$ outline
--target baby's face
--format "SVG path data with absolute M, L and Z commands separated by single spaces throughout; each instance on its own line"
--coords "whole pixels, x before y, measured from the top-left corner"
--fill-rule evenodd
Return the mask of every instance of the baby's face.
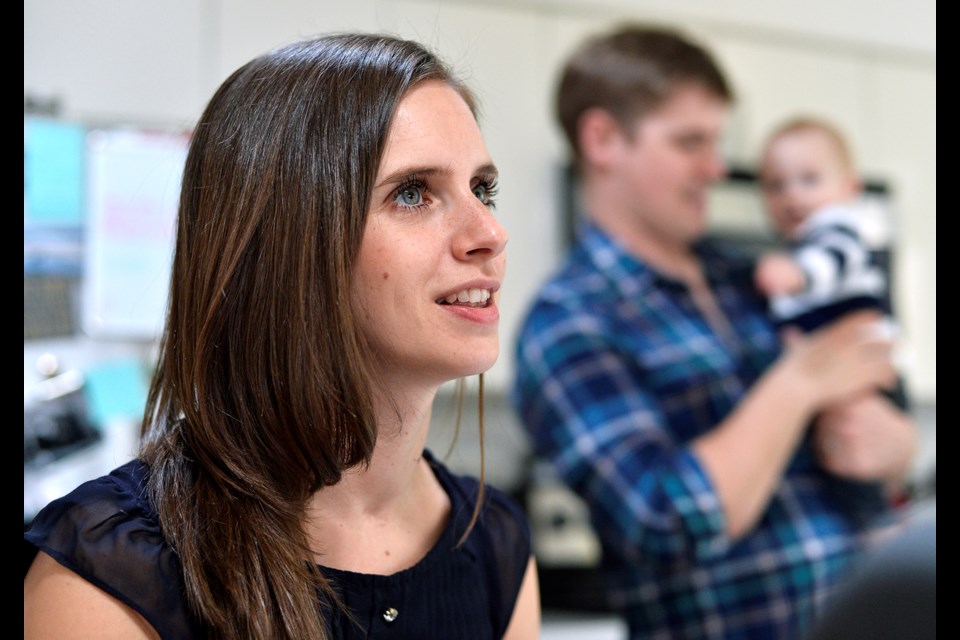
M 854 199 L 858 192 L 858 182 L 853 172 L 844 162 L 833 140 L 824 133 L 814 130 L 801 130 L 784 134 L 772 141 L 763 154 L 760 168 L 762 192 L 766 211 L 774 227 L 785 237 L 792 237 L 799 225 L 815 211 L 827 205 L 848 202 Z

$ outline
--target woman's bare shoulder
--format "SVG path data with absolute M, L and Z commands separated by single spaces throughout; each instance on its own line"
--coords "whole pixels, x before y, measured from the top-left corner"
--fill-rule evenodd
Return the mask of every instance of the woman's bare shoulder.
M 118 639 L 142 639 L 159 640 L 159 636 L 140 614 L 61 564 L 44 552 L 39 551 L 24 579 L 24 640 L 58 639 L 62 640 L 97 637 L 105 640 Z

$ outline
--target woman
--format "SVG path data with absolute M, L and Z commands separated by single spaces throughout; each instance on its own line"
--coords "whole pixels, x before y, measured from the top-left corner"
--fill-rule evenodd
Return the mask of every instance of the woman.
M 149 397 L 138 459 L 54 502 L 38 515 L 25 538 L 40 550 L 25 579 L 25 637 L 104 637 L 341 638 L 378 636 L 463 638 L 536 637 L 539 622 L 539 598 L 528 527 L 516 505 L 498 491 L 451 473 L 424 449 L 433 398 L 442 383 L 487 370 L 498 356 L 498 291 L 504 273 L 506 233 L 491 213 L 497 174 L 477 125 L 471 95 L 439 60 L 416 43 L 375 35 L 341 34 L 294 43 L 255 59 L 232 74 L 213 96 L 195 131 L 185 167 L 167 324 Z

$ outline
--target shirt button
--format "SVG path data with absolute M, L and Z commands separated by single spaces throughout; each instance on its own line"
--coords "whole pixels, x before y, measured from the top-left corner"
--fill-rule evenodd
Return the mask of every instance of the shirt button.
M 391 623 L 396 619 L 399 613 L 397 609 L 393 607 L 389 607 L 383 612 L 382 617 L 386 622 Z

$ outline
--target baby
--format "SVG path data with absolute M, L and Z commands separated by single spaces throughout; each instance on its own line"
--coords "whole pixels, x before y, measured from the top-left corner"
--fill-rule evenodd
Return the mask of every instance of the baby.
M 755 273 L 756 286 L 769 298 L 774 320 L 781 326 L 793 326 L 808 332 L 853 310 L 872 309 L 885 316 L 889 312 L 886 271 L 880 261 L 884 254 L 871 244 L 870 222 L 874 222 L 860 200 L 861 185 L 845 140 L 837 130 L 827 122 L 811 119 L 794 119 L 780 126 L 769 136 L 761 157 L 760 174 L 765 209 L 775 230 L 789 245 L 789 251 L 768 253 L 760 258 Z
M 759 258 L 754 275 L 756 286 L 768 297 L 772 318 L 778 327 L 809 332 L 852 311 L 874 310 L 886 329 L 892 329 L 886 269 L 882 260 L 886 257 L 885 247 L 877 246 L 876 220 L 861 199 L 862 186 L 845 139 L 835 127 L 822 120 L 803 118 L 788 121 L 774 130 L 765 143 L 760 162 L 760 179 L 765 210 L 774 229 L 789 244 L 786 251 L 766 253 Z M 835 487 L 834 496 L 842 503 L 850 517 L 859 521 L 869 520 L 882 511 L 887 497 L 879 484 L 830 476 L 828 481 Z M 812 433 L 821 458 L 829 454 L 830 438 L 818 434 L 816 426 Z M 906 397 L 901 386 L 894 392 L 882 392 L 901 407 L 906 408 Z

